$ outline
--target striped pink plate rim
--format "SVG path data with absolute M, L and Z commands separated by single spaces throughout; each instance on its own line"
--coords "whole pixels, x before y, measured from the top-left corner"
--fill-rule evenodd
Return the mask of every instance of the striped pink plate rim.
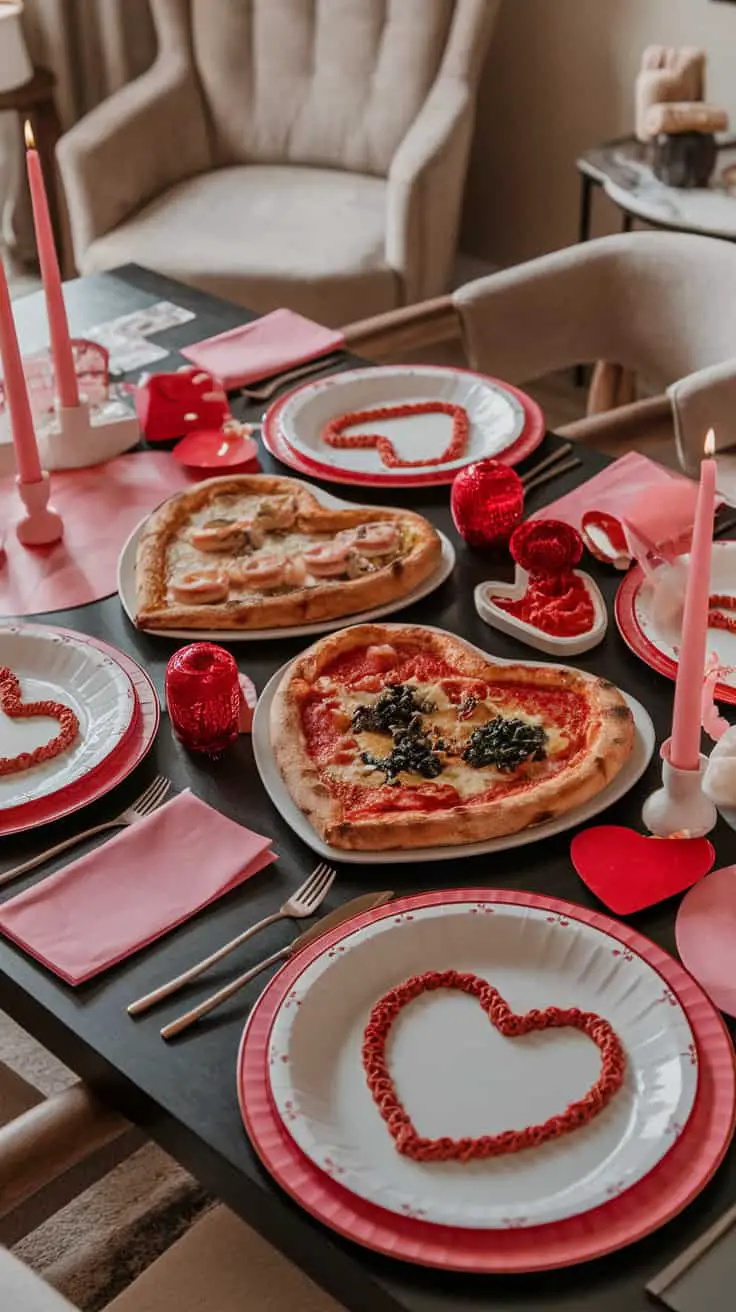
M 314 385 L 314 380 L 308 380 L 290 390 L 271 405 L 266 413 L 262 430 L 263 441 L 271 455 L 299 472 L 328 481 L 351 485 L 392 488 L 407 488 L 451 484 L 459 470 L 418 473 L 388 473 L 384 476 L 343 469 L 336 465 L 322 463 L 304 456 L 293 449 L 281 431 L 280 417 L 283 407 L 297 393 Z M 514 395 L 524 409 L 526 420 L 525 428 L 516 441 L 498 455 L 497 459 L 505 464 L 516 465 L 535 451 L 545 437 L 546 425 L 544 415 L 537 402 L 516 387 L 473 370 L 456 367 L 453 372 L 468 374 L 499 385 Z M 442 367 L 441 372 L 446 373 L 447 369 Z
M 733 1047 L 722 1018 L 691 976 L 665 951 L 623 923 L 573 903 L 529 893 L 481 888 L 443 891 L 404 898 L 335 929 L 285 965 L 260 997 L 243 1032 L 237 1064 L 237 1091 L 244 1124 L 258 1157 L 282 1188 L 310 1214 L 340 1234 L 375 1251 L 411 1263 L 460 1272 L 515 1273 L 554 1269 L 592 1260 L 633 1243 L 666 1224 L 701 1192 L 724 1158 L 736 1125 L 736 1070 Z M 300 975 L 320 954 L 363 925 L 419 907 L 466 901 L 504 903 L 540 908 L 598 928 L 638 954 L 656 970 L 686 1012 L 696 1040 L 699 1069 L 698 1093 L 692 1114 L 667 1156 L 642 1180 L 601 1207 L 563 1221 L 527 1228 L 511 1221 L 509 1227 L 488 1232 L 441 1226 L 408 1216 L 403 1219 L 352 1194 L 303 1155 L 284 1128 L 272 1103 L 268 1078 L 268 1044 L 272 1024 L 281 1003 Z
M 672 680 L 676 679 L 677 669 L 677 662 L 660 650 L 646 635 L 641 628 L 636 615 L 636 600 L 645 576 L 639 565 L 630 569 L 618 588 L 615 600 L 615 615 L 617 626 L 627 646 L 651 668 Z M 728 704 L 736 704 L 736 688 L 726 684 L 718 683 L 715 694 L 718 701 Z
M 88 774 L 58 792 L 0 814 L 0 836 L 24 832 L 33 827 L 60 819 L 98 800 L 123 782 L 144 759 L 154 742 L 160 722 L 160 703 L 154 686 L 147 674 L 133 659 L 110 644 L 69 629 L 48 626 L 50 631 L 73 637 L 112 657 L 129 677 L 135 691 L 138 709 L 129 730 L 115 751 Z

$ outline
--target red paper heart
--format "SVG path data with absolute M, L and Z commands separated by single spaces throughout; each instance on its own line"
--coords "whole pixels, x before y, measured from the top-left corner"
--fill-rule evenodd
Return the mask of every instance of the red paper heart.
M 0 757 L 0 777 L 14 773 L 19 773 L 40 763 L 51 759 L 67 749 L 76 738 L 79 728 L 79 721 L 74 711 L 63 704 L 49 700 L 32 703 L 23 703 L 21 699 L 21 687 L 17 678 L 9 668 L 0 666 L 0 706 L 9 718 L 22 719 L 41 717 L 50 717 L 59 721 L 60 731 L 53 739 L 29 752 L 23 752 L 14 757 Z
M 571 845 L 571 858 L 578 875 L 599 900 L 617 914 L 627 915 L 654 905 L 688 889 L 711 870 L 715 860 L 715 849 L 706 838 L 662 839 L 642 835 L 622 826 L 600 826 L 587 829 L 575 836 Z
M 330 420 L 322 432 L 323 441 L 334 448 L 376 448 L 384 465 L 400 469 L 437 465 L 456 459 L 464 453 L 469 429 L 469 420 L 466 410 L 461 406 L 438 401 L 430 401 L 379 407 L 369 410 L 350 412 Z M 405 460 L 399 457 L 391 440 L 381 433 L 368 433 L 348 434 L 345 430 L 358 424 L 431 413 L 446 414 L 452 418 L 452 438 L 447 448 L 440 456 L 411 460 Z
M 506 1155 L 556 1139 L 588 1123 L 600 1113 L 621 1087 L 625 1075 L 626 1059 L 622 1044 L 609 1022 L 595 1013 L 551 1006 L 543 1010 L 534 1009 L 524 1014 L 514 1013 L 495 988 L 477 975 L 448 970 L 443 972 L 432 971 L 411 978 L 388 992 L 374 1007 L 364 1034 L 362 1056 L 369 1089 L 400 1153 L 417 1161 L 479 1160 Z M 586 1093 L 560 1113 L 537 1125 L 492 1135 L 454 1140 L 448 1137 L 430 1139 L 419 1135 L 400 1099 L 388 1067 L 385 1043 L 401 1008 L 425 992 L 439 989 L 458 990 L 476 997 L 494 1027 L 505 1037 L 512 1038 L 553 1028 L 574 1028 L 584 1033 L 599 1047 L 602 1057 L 600 1077 Z

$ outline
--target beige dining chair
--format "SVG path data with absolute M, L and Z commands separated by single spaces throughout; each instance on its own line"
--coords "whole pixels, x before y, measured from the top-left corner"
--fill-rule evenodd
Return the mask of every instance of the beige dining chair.
M 104 1153 L 114 1151 L 121 1157 L 137 1147 L 142 1137 L 128 1122 L 105 1106 L 82 1082 L 46 1100 L 4 1064 L 0 1065 L 0 1143 L 0 1244 L 13 1243 L 95 1179 L 104 1165 Z M 218 1205 L 211 1209 L 107 1306 L 106 1312 L 278 1312 L 338 1312 L 340 1306 L 226 1208 Z M 73 1312 L 71 1305 L 0 1246 L 0 1308 L 20 1312 Z
M 287 305 L 332 326 L 447 290 L 452 268 L 480 74 L 501 0 L 320 0 L 270 0 L 256 5 L 239 0 L 150 0 L 160 49 L 153 68 L 98 107 L 63 138 L 58 149 L 77 266 L 84 275 L 132 261 L 261 311 Z
M 578 363 L 596 363 L 586 417 L 557 431 L 608 450 L 643 449 L 657 456 L 674 444 L 682 467 L 692 474 L 702 454 L 705 432 L 715 426 L 719 451 L 736 445 L 736 244 L 701 236 L 638 232 L 595 240 L 565 249 L 464 285 L 453 294 L 347 326 L 347 345 L 372 359 L 397 359 L 452 340 L 461 340 L 470 366 L 509 382 L 523 384 Z M 655 390 L 655 395 L 632 402 L 627 382 L 634 374 Z

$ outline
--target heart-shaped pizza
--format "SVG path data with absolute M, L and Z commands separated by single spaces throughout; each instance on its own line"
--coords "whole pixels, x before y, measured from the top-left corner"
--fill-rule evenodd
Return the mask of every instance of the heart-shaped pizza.
M 441 560 L 441 540 L 428 520 L 410 511 L 367 507 L 329 508 L 321 504 L 305 484 L 296 479 L 253 475 L 224 477 L 203 482 L 171 498 L 148 519 L 139 543 L 136 570 L 138 624 L 150 628 L 254 629 L 300 625 L 353 614 L 406 596 L 435 571 Z
M 621 692 L 608 682 L 575 669 L 551 665 L 496 664 L 448 633 L 406 625 L 357 625 L 320 640 L 290 666 L 275 694 L 271 715 L 271 743 L 288 790 L 319 834 L 334 847 L 365 850 L 420 848 L 483 841 L 540 824 L 583 803 L 606 787 L 627 761 L 634 743 L 633 715 Z

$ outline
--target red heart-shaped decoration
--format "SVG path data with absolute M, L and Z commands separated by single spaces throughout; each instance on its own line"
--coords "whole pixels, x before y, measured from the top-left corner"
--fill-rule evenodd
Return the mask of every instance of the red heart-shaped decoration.
M 385 466 L 396 468 L 410 468 L 437 465 L 456 459 L 463 454 L 469 431 L 469 419 L 466 410 L 461 406 L 439 401 L 406 403 L 347 413 L 330 420 L 321 433 L 323 441 L 334 448 L 376 448 Z M 354 426 L 384 420 L 432 413 L 449 415 L 452 419 L 452 438 L 446 450 L 439 457 L 430 457 L 414 460 L 403 460 L 398 454 L 391 440 L 383 434 L 366 432 L 349 434 L 345 430 Z
M 578 875 L 598 899 L 617 914 L 628 915 L 654 905 L 688 889 L 711 870 L 715 860 L 715 850 L 707 838 L 684 838 L 664 839 L 646 836 L 622 826 L 600 826 L 587 829 L 575 836 L 571 845 L 571 858 Z
M 79 723 L 75 712 L 67 706 L 50 700 L 24 704 L 21 699 L 21 687 L 17 678 L 9 668 L 0 666 L 0 707 L 10 719 L 25 719 L 39 717 L 50 717 L 59 721 L 60 731 L 53 739 L 30 752 L 24 752 L 14 757 L 0 757 L 0 776 L 21 772 L 58 755 L 71 745 L 78 733 Z
M 573 1008 L 550 1007 L 521 1014 L 514 1013 L 496 989 L 484 979 L 472 974 L 450 970 L 442 972 L 432 971 L 411 978 L 388 992 L 374 1007 L 364 1034 L 362 1054 L 369 1089 L 400 1153 L 418 1161 L 477 1160 L 506 1155 L 556 1139 L 588 1123 L 603 1110 L 622 1085 L 625 1073 L 626 1061 L 623 1045 L 608 1021 L 597 1014 Z M 496 1029 L 509 1039 L 553 1028 L 572 1028 L 585 1033 L 598 1047 L 602 1056 L 600 1076 L 586 1093 L 560 1113 L 537 1125 L 474 1138 L 425 1138 L 418 1133 L 400 1099 L 388 1067 L 386 1043 L 396 1017 L 404 1006 L 425 992 L 440 989 L 458 990 L 475 997 Z

